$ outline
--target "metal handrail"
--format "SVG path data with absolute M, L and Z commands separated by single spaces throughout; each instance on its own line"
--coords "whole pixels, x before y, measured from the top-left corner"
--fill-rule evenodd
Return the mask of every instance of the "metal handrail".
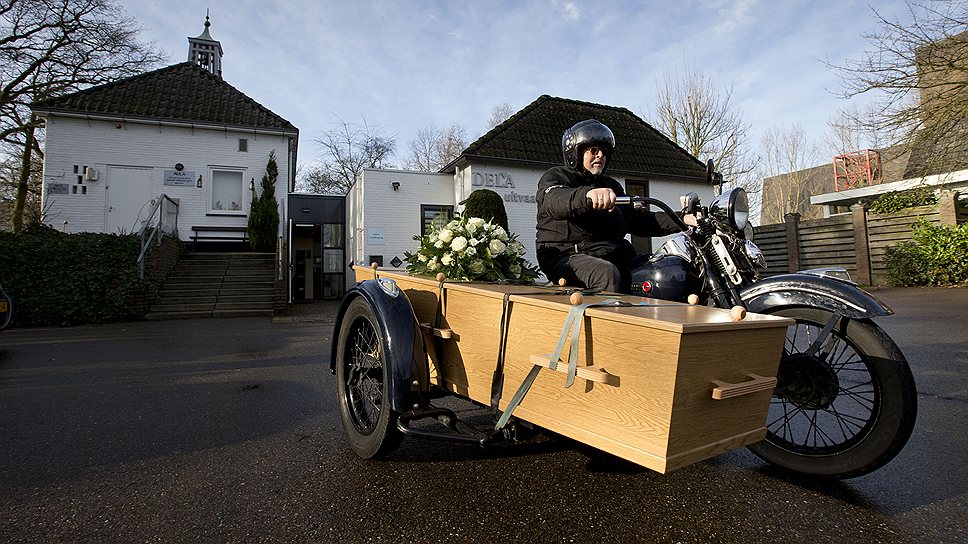
M 139 279 L 144 279 L 144 263 L 148 247 L 157 234 L 157 244 L 160 245 L 162 241 L 162 235 L 157 233 L 161 232 L 162 223 L 162 219 L 159 214 L 156 228 L 152 228 L 147 240 L 145 237 L 146 232 L 153 222 L 164 201 L 167 200 L 175 206 L 175 218 L 172 230 L 173 233 L 177 233 L 177 224 L 179 204 L 166 194 L 162 193 L 158 198 L 151 210 L 147 219 L 143 224 L 139 232 L 139 236 L 141 243 L 141 250 L 138 258 L 139 274 Z

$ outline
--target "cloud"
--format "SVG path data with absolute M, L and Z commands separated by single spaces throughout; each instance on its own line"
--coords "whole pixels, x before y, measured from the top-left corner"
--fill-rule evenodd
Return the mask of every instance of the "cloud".
M 578 5 L 574 2 L 562 2 L 555 0 L 552 3 L 556 8 L 560 9 L 569 20 L 576 21 L 580 19 L 581 15 Z

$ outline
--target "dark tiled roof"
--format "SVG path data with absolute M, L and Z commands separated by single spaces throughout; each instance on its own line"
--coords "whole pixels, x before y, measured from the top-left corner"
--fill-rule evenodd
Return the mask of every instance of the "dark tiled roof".
M 617 142 L 613 162 L 609 167 L 609 174 L 642 175 L 666 175 L 705 179 L 705 165 L 627 109 L 543 95 L 468 146 L 462 154 L 461 159 L 482 158 L 522 161 L 552 165 L 562 164 L 561 137 L 565 130 L 579 121 L 592 118 L 601 121 L 614 132 Z M 444 172 L 453 172 L 459 159 L 444 168 Z
M 67 112 L 111 115 L 154 120 L 188 122 L 282 131 L 298 131 L 291 123 L 268 109 L 216 76 L 191 62 L 184 62 L 107 84 L 32 104 L 33 111 Z

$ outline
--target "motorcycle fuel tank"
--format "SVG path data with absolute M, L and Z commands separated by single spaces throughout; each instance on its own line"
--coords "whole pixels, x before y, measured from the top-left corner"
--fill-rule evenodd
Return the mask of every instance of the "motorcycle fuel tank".
M 651 259 L 633 269 L 630 278 L 631 295 L 675 301 L 685 302 L 690 293 L 700 293 L 700 286 L 697 278 L 688 271 L 688 264 L 683 258 L 672 255 L 656 255 Z

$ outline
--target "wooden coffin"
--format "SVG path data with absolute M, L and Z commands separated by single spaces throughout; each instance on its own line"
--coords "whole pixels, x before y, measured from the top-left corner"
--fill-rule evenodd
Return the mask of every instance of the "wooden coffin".
M 556 370 L 542 369 L 513 416 L 663 473 L 763 439 L 768 408 L 789 319 L 750 313 L 737 322 L 727 310 L 633 297 L 619 297 L 635 306 L 586 308 L 580 329 L 577 380 L 566 389 L 567 345 Z M 438 282 L 433 279 L 360 267 L 356 269 L 358 282 L 378 276 L 393 279 L 406 294 L 419 321 L 424 324 L 437 349 L 429 349 L 432 381 L 450 391 L 488 406 L 500 342 L 503 296 L 509 295 L 502 411 L 535 364 L 547 366 L 571 307 L 567 291 L 536 286 L 515 286 L 465 282 Z M 584 303 L 617 298 L 586 296 Z

